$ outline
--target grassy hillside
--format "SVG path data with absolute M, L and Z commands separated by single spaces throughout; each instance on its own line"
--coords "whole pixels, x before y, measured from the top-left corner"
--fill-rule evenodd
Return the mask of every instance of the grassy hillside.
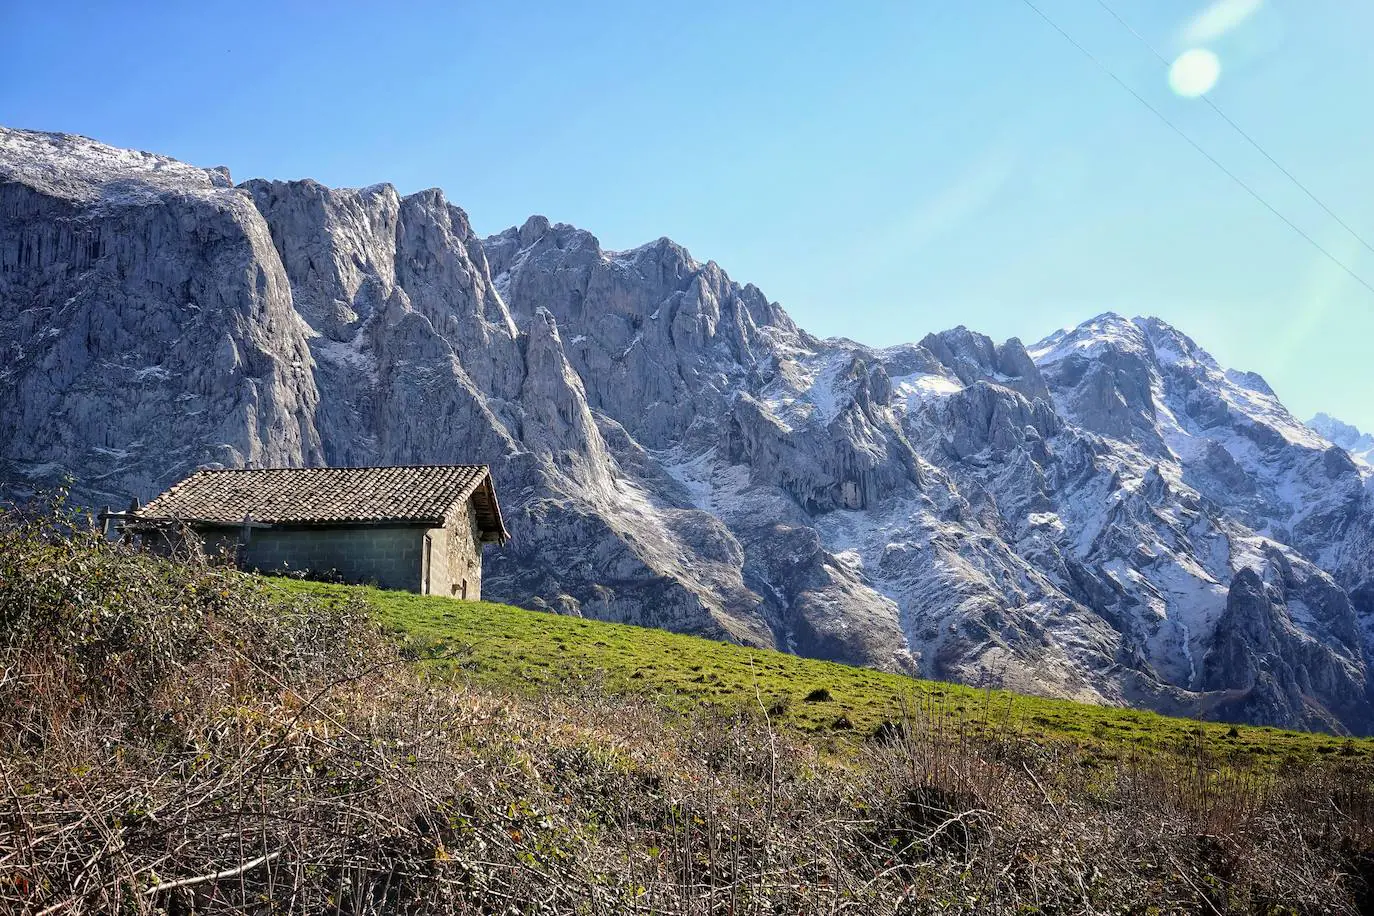
M 664 634 L 501 608 L 251 577 L 197 560 L 173 562 L 105 541 L 74 518 L 28 520 L 0 513 L 0 913 L 31 914 L 520 914 L 819 914 L 1361 913 L 1374 903 L 1374 770 L 1357 744 L 1243 729 L 1234 740 L 1211 729 L 1184 754 L 1188 723 L 951 688 Z M 1218 763 L 1211 749 L 1251 743 L 1261 768 Z M 906 699 L 906 716 L 882 741 L 864 740 Z M 445 678 L 424 677 L 400 642 L 424 651 Z
M 644 628 L 541 613 L 498 604 L 282 579 L 285 589 L 336 603 L 362 597 L 388 626 L 408 638 L 431 667 L 481 683 L 524 691 L 547 689 L 562 691 L 579 682 L 593 682 L 613 693 L 645 696 L 680 710 L 706 703 L 726 710 L 767 711 L 773 721 L 813 733 L 862 736 L 911 716 L 991 737 L 1018 734 L 1038 740 L 1069 743 L 1110 759 L 1134 752 L 1168 751 L 1194 755 L 1201 747 L 1210 755 L 1238 765 L 1294 765 L 1327 755 L 1374 759 L 1374 741 L 1270 728 L 1203 723 L 1136 710 L 1097 706 L 928 681 Z

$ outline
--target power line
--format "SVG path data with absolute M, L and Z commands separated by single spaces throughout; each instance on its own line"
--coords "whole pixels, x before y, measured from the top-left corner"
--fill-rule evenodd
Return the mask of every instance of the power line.
M 1326 258 L 1372 294 L 1374 287 L 1271 204 L 1242 179 L 1183 131 L 1158 109 L 1108 67 L 1046 14 L 1031 0 L 1021 1 L 1136 100 L 1259 203 Z
M 1279 162 L 1257 141 L 1221 109 L 1208 95 L 1204 94 L 1202 98 L 1206 105 L 1296 186 L 1311 200 L 1369 251 L 1374 254 L 1374 247 L 1327 205 L 1288 169 Z M 1172 63 L 1162 54 L 1110 5 L 1104 0 L 1097 0 L 1098 4 L 1145 46 L 1167 69 Z

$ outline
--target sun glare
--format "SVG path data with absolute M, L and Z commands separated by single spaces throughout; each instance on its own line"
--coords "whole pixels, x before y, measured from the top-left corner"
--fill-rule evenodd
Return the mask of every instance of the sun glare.
M 1187 98 L 1194 98 L 1202 96 L 1214 87 L 1220 75 L 1221 67 L 1218 57 L 1208 49 L 1194 48 L 1183 53 L 1174 62 L 1170 68 L 1168 78 L 1171 89 L 1180 96 Z

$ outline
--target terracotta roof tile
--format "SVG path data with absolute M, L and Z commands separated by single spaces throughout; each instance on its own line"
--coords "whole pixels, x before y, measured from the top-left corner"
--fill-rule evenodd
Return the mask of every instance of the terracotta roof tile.
M 507 539 L 486 465 L 410 466 L 361 468 L 287 468 L 199 471 L 169 489 L 137 512 L 143 518 L 237 524 L 250 514 L 255 522 L 310 524 L 373 522 L 439 523 L 455 504 L 474 496 L 482 530 L 499 540 Z

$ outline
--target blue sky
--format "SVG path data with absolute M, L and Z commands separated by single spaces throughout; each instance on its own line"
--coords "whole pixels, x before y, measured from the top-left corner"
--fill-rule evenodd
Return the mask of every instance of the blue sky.
M 1182 328 L 1225 363 L 1261 372 L 1300 416 L 1322 409 L 1374 430 L 1374 294 L 1342 273 L 1163 124 L 1019 0 L 571 4 L 533 1 L 519 4 L 90 4 L 0 2 L 0 124 L 81 133 L 115 144 L 166 153 L 200 165 L 228 165 L 236 177 L 313 178 L 338 187 L 390 181 L 406 192 L 438 185 L 488 234 L 537 213 L 591 229 L 608 248 L 626 248 L 666 234 L 782 303 L 810 331 L 884 345 L 959 324 L 1028 341 L 1106 310 L 1158 315 Z M 1210 49 L 1222 64 L 1210 98 L 1374 245 L 1374 110 L 1373 3 L 1330 0 L 1106 0 L 1168 59 L 1194 46 Z M 1334 223 L 1202 102 L 1171 93 L 1164 65 L 1095 0 L 1035 0 L 1048 16 L 1312 237 L 1374 285 L 1374 254 Z

